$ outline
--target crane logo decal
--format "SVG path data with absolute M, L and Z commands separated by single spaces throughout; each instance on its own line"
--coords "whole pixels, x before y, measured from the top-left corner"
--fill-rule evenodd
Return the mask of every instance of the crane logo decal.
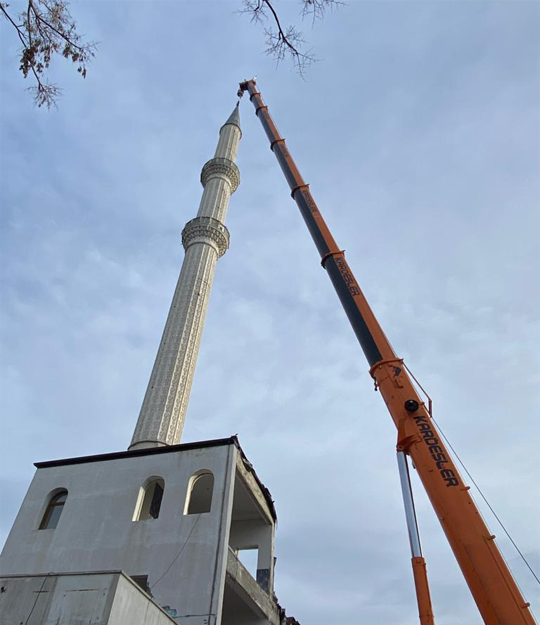
M 440 441 L 435 435 L 428 420 L 423 416 L 415 416 L 414 419 L 419 429 L 423 439 L 426 444 L 435 463 L 447 487 L 458 486 L 459 482 L 453 470 L 443 467 L 450 462 L 440 446 Z
M 353 275 L 352 275 L 343 259 L 339 257 L 335 257 L 335 262 L 352 296 L 360 295 L 360 290 Z

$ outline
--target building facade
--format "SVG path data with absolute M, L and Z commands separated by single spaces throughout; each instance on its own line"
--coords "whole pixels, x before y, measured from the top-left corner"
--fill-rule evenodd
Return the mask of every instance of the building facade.
M 2 586 L 10 589 L 10 576 L 24 575 L 43 576 L 49 573 L 77 574 L 100 571 L 122 571 L 130 577 L 178 622 L 191 625 L 280 623 L 283 616 L 273 594 L 275 510 L 270 496 L 244 455 L 237 438 L 224 439 L 38 463 L 36 473 L 7 541 L 1 557 Z M 245 550 L 257 552 L 257 569 L 251 573 L 241 563 L 241 553 Z M 4 598 L 8 598 L 9 592 L 0 593 L 0 607 Z

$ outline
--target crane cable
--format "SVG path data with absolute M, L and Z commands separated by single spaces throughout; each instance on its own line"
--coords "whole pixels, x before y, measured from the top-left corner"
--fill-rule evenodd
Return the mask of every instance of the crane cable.
M 452 445 L 435 419 L 433 415 L 433 403 L 431 398 L 414 375 L 407 365 L 403 362 L 405 368 L 421 391 L 428 398 L 428 411 L 431 418 L 454 455 L 488 507 L 514 547 L 528 568 L 538 584 L 540 585 L 540 580 L 524 555 L 519 548 L 495 511 L 470 473 Z
M 540 580 L 526 558 L 517 545 L 497 514 L 468 470 L 454 448 L 451 444 L 439 425 L 432 415 L 430 416 L 444 439 L 456 458 L 471 481 L 503 530 L 514 547 L 523 560 L 538 584 L 540 585 Z

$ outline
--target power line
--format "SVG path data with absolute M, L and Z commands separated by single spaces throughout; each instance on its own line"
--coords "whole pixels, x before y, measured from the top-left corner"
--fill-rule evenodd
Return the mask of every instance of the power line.
M 44 577 L 43 581 L 40 588 L 36 593 L 36 597 L 31 609 L 31 610 L 25 622 L 25 625 L 27 625 L 28 622 L 33 612 L 40 597 L 47 579 L 52 573 L 48 572 Z
M 152 591 L 156 585 L 169 571 L 173 565 L 180 556 L 188 542 L 190 537 L 194 530 L 202 514 L 199 514 L 188 535 L 180 550 L 166 570 L 150 588 Z

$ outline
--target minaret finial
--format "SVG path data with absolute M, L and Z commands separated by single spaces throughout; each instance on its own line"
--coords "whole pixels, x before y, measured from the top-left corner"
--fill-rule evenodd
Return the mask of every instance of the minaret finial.
M 130 448 L 153 447 L 180 443 L 207 308 L 217 260 L 227 251 L 229 243 L 229 233 L 224 224 L 230 196 L 239 185 L 239 171 L 235 164 L 238 146 L 241 135 L 240 120 L 237 104 L 222 128 L 214 157 L 203 166 L 201 180 L 204 190 L 197 217 L 187 223 L 182 233 L 182 242 L 185 249 L 185 256 L 175 293 Z

